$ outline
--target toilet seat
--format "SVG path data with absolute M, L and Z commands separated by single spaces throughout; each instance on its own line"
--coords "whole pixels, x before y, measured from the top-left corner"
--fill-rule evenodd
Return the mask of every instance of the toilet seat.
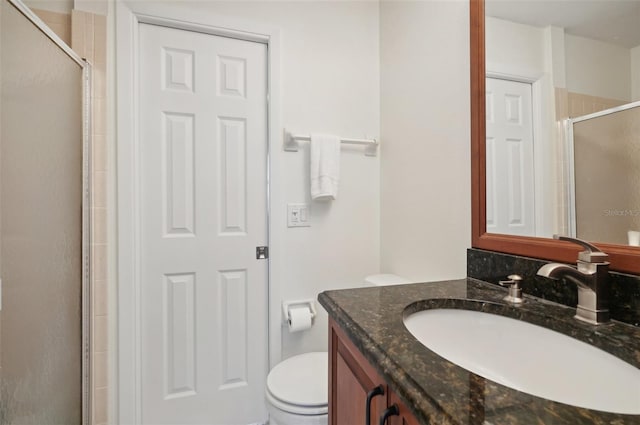
M 319 415 L 326 414 L 328 410 L 328 391 L 327 387 L 328 365 L 328 352 L 311 352 L 292 357 L 281 362 L 272 369 L 267 378 L 266 398 L 275 407 L 286 412 L 302 415 Z
M 291 414 L 305 416 L 326 415 L 328 412 L 328 405 L 314 407 L 312 406 L 302 406 L 290 404 L 282 401 L 276 398 L 267 390 L 266 395 L 267 401 L 274 407 L 278 409 Z

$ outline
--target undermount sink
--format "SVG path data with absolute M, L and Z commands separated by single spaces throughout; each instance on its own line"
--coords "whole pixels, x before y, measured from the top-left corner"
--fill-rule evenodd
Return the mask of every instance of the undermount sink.
M 640 414 L 640 369 L 602 350 L 557 332 L 522 321 L 484 312 L 456 309 L 436 308 L 413 313 L 404 318 L 404 323 L 409 332 L 430 350 L 449 361 L 471 372 L 508 387 L 539 397 L 579 407 L 602 411 L 625 414 Z

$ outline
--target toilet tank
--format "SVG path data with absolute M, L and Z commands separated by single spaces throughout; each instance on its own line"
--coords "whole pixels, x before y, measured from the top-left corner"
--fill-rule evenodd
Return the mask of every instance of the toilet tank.
M 377 274 L 375 275 L 367 276 L 364 281 L 364 286 L 384 286 L 404 284 L 411 283 L 415 283 L 407 279 L 393 274 Z

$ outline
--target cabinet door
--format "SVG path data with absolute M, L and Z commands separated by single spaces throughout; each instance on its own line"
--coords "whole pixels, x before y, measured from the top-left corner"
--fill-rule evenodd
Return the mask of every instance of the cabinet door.
M 375 388 L 381 385 L 384 393 L 372 398 L 370 409 L 370 425 L 377 425 L 380 417 L 387 404 L 387 387 L 363 356 L 353 345 L 339 328 L 331 320 L 329 336 L 329 350 L 330 354 L 329 375 L 329 386 L 330 390 L 329 407 L 330 425 L 360 425 L 366 423 L 366 406 L 367 394 Z
M 399 398 L 393 391 L 389 391 L 388 400 L 389 405 L 397 404 L 399 411 L 399 416 L 392 416 L 388 418 L 387 423 L 389 425 L 420 425 L 418 421 L 404 404 Z

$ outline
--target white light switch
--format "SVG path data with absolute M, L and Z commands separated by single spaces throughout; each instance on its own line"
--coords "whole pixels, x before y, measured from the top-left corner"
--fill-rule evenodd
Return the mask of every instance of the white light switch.
M 300 203 L 289 203 L 287 206 L 287 221 L 288 227 L 310 227 L 310 213 L 308 204 Z

